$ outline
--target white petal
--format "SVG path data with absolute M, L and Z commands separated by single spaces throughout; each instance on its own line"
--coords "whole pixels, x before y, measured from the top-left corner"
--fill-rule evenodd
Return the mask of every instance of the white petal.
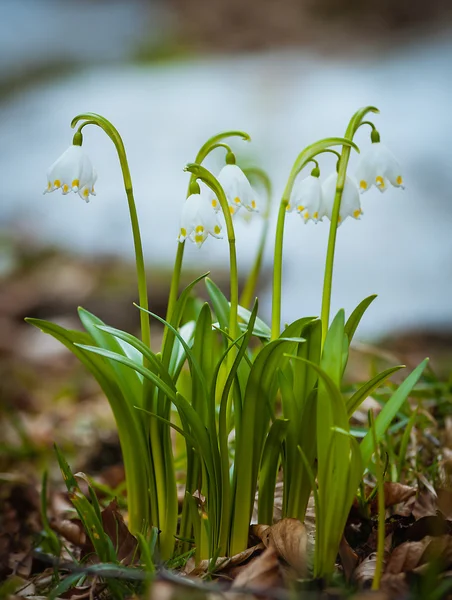
M 228 164 L 223 167 L 217 178 L 221 185 L 224 191 L 229 204 L 234 207 L 244 206 L 249 210 L 258 211 L 258 206 L 257 197 L 249 181 L 241 169 L 236 165 Z
M 374 185 L 382 192 L 386 190 L 388 186 L 388 182 L 397 187 L 403 187 L 403 182 L 400 165 L 390 150 L 384 145 L 379 142 L 372 144 L 361 156 L 356 169 L 356 175 L 361 190 L 364 191 Z
M 311 175 L 298 181 L 297 181 L 292 191 L 290 203 L 297 212 L 301 215 L 305 222 L 312 219 L 316 222 L 321 219 L 323 215 L 320 214 L 321 204 L 321 197 L 322 191 L 319 178 Z
M 348 216 L 358 219 L 362 213 L 360 202 L 359 190 L 355 180 L 347 176 L 346 178 L 340 206 L 339 223 L 343 222 Z M 337 173 L 333 173 L 325 180 L 322 186 L 322 212 L 331 220 L 336 191 L 337 179 Z
M 94 170 L 88 157 L 84 152 L 81 146 L 76 145 L 72 145 L 57 159 L 49 169 L 47 173 L 48 181 L 46 193 L 61 188 L 63 193 L 66 194 L 72 190 L 79 193 L 86 200 L 86 192 L 81 193 L 82 188 L 86 187 L 92 191 L 95 179 Z
M 180 230 L 178 239 L 181 243 L 188 237 L 200 247 L 203 243 L 209 234 L 217 238 L 221 238 L 221 226 L 218 220 L 205 189 L 199 194 L 191 194 L 185 202 L 182 210 Z

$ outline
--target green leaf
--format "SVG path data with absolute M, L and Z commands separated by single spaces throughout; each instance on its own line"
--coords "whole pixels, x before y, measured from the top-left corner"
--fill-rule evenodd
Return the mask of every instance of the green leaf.
M 113 352 L 119 353 L 128 356 L 114 335 L 102 331 L 100 327 L 105 326 L 104 322 L 94 315 L 80 306 L 78 312 L 83 325 L 98 346 L 105 348 Z M 142 403 L 143 399 L 143 387 L 139 378 L 136 373 L 125 368 L 116 362 L 112 362 L 111 365 L 116 377 L 116 380 L 122 391 L 125 399 L 133 405 Z
M 44 320 L 30 318 L 25 320 L 45 333 L 49 334 L 62 343 L 84 364 L 96 379 L 109 401 L 117 425 L 125 467 L 129 507 L 129 524 L 132 534 L 141 529 L 144 522 L 149 522 L 149 502 L 148 498 L 149 490 L 152 485 L 149 481 L 150 473 L 147 461 L 142 458 L 148 456 L 148 446 L 144 436 L 144 431 L 133 407 L 123 396 L 110 363 L 102 357 L 85 350 L 81 346 L 88 346 L 93 343 L 92 337 L 87 333 L 69 330 Z
M 77 512 L 84 527 L 86 533 L 89 537 L 97 555 L 102 562 L 113 562 L 117 560 L 116 553 L 113 547 L 112 541 L 104 531 L 102 522 L 94 507 L 81 491 L 71 470 L 67 462 L 55 444 L 55 449 L 60 468 L 69 493 L 69 497 Z
M 210 278 L 206 277 L 205 282 L 207 290 L 213 306 L 214 312 L 219 322 L 221 329 L 228 330 L 229 326 L 229 320 L 230 306 L 228 300 L 216 285 Z
M 41 500 L 41 519 L 45 535 L 45 548 L 57 558 L 60 556 L 61 546 L 60 540 L 50 526 L 47 515 L 47 486 L 48 472 L 45 470 L 42 477 Z
M 271 525 L 273 521 L 274 496 L 281 448 L 281 444 L 284 439 L 288 429 L 289 424 L 289 420 L 276 419 L 272 425 L 266 439 L 264 446 L 259 476 L 258 518 L 258 523 Z
M 363 401 L 389 377 L 394 373 L 404 367 L 404 365 L 401 365 L 389 368 L 374 377 L 359 388 L 347 401 L 347 412 L 350 417 L 359 407 Z
M 271 337 L 271 328 L 263 321 L 260 318 L 256 317 L 254 327 L 252 332 L 254 336 L 261 338 L 270 339 Z M 252 313 L 247 309 L 241 306 L 238 306 L 238 316 L 244 322 L 239 322 L 239 326 L 242 330 L 246 329 L 250 320 Z
M 170 317 L 169 322 L 176 331 L 180 327 L 186 304 L 191 292 L 195 285 L 203 279 L 207 277 L 208 273 L 205 273 L 194 280 L 183 290 L 176 302 L 172 313 Z M 176 338 L 171 330 L 165 329 L 164 338 L 162 348 L 162 363 L 168 368 L 171 360 L 174 342 Z
M 346 322 L 344 330 L 350 344 L 354 336 L 356 330 L 365 312 L 372 302 L 376 299 L 377 295 L 371 295 L 363 300 L 354 310 Z
M 375 430 L 378 442 L 381 440 L 394 417 L 397 413 L 417 382 L 421 376 L 429 360 L 425 359 L 422 363 L 415 368 L 412 372 L 398 388 L 387 402 L 375 420 Z M 363 468 L 366 468 L 370 460 L 373 450 L 372 432 L 369 431 L 361 442 L 360 446 Z

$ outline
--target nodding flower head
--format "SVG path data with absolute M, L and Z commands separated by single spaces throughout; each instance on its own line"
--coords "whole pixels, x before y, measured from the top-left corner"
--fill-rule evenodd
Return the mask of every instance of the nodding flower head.
M 356 177 L 358 181 L 361 194 L 366 191 L 374 184 L 381 192 L 385 192 L 388 186 L 388 182 L 394 186 L 403 188 L 403 180 L 400 166 L 395 157 L 389 149 L 378 141 L 373 143 L 360 157 L 356 170 Z
M 297 181 L 294 186 L 286 210 L 289 212 L 296 211 L 303 219 L 306 224 L 308 220 L 313 220 L 316 224 L 324 216 L 322 213 L 322 190 L 319 177 L 311 174 L 307 177 Z
M 347 217 L 351 217 L 355 219 L 359 219 L 362 213 L 359 191 L 355 180 L 347 175 L 345 182 L 341 201 L 338 224 L 344 221 Z M 337 178 L 337 173 L 333 173 L 325 180 L 322 186 L 322 205 L 321 212 L 331 220 L 336 192 Z
M 196 244 L 200 248 L 209 234 L 216 238 L 221 238 L 221 226 L 207 195 L 208 191 L 204 190 L 197 193 L 192 193 L 186 200 L 183 207 L 181 216 L 179 236 L 178 237 L 179 242 L 183 242 L 188 238 Z
M 230 209 L 231 214 L 235 214 L 239 210 L 241 206 L 245 207 L 248 211 L 258 211 L 258 205 L 257 196 L 246 176 L 240 168 L 235 164 L 226 164 L 220 172 L 217 178 L 225 193 Z M 217 211 L 221 208 L 217 198 L 212 199 L 212 207 Z
M 48 170 L 47 175 L 48 183 L 44 193 L 48 193 L 60 188 L 63 194 L 67 194 L 71 191 L 78 193 L 82 199 L 89 203 L 89 195 L 95 195 L 94 186 L 97 178 L 97 174 L 93 167 L 89 158 L 84 152 L 80 145 L 71 145 L 53 164 Z

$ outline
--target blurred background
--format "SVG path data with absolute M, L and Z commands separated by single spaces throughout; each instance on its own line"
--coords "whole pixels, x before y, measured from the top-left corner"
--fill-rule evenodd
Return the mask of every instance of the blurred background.
M 386 347 L 410 354 L 412 362 L 439 349 L 449 351 L 452 320 L 452 171 L 450 143 L 452 128 L 452 6 L 448 0 L 213 0 L 2 0 L 0 6 L 0 163 L 1 185 L 0 220 L 0 338 L 2 395 L 8 406 L 37 406 L 44 397 L 64 398 L 75 390 L 86 399 L 98 391 L 80 372 L 66 350 L 23 322 L 24 316 L 43 317 L 77 328 L 76 308 L 80 303 L 111 324 L 134 331 L 139 319 L 131 304 L 136 298 L 132 240 L 121 174 L 113 146 L 102 131 L 86 127 L 84 145 L 98 172 L 97 195 L 87 206 L 77 195 L 62 196 L 59 192 L 43 196 L 47 168 L 72 143 L 71 119 L 80 112 L 98 112 L 110 119 L 123 135 L 130 162 L 147 263 L 152 307 L 163 314 L 176 247 L 180 212 L 189 178 L 183 169 L 207 138 L 224 129 L 243 129 L 251 135 L 253 143 L 231 142 L 241 165 L 259 165 L 269 172 L 274 188 L 272 222 L 274 226 L 278 201 L 295 157 L 307 144 L 324 137 L 343 135 L 350 116 L 361 106 L 372 104 L 382 112 L 373 119 L 383 139 L 402 163 L 406 190 L 390 189 L 383 195 L 374 189 L 362 196 L 364 216 L 360 221 L 347 220 L 339 229 L 332 309 L 345 308 L 348 313 L 367 295 L 378 293 L 357 334 L 362 341 L 388 340 Z M 283 321 L 319 313 L 328 223 L 303 225 L 298 215 L 288 215 L 285 239 Z M 200 251 L 188 243 L 185 262 L 187 278 L 209 270 L 221 284 L 227 280 L 227 243 L 209 238 Z M 251 265 L 263 222 L 258 216 L 249 223 L 237 221 L 238 256 L 242 281 Z M 259 291 L 261 318 L 269 320 L 272 264 L 272 239 L 270 235 Z M 225 160 L 221 149 L 206 163 L 216 174 Z M 368 129 L 362 128 L 355 139 L 363 149 L 370 142 Z M 327 156 L 320 163 L 326 176 L 335 166 Z M 50 438 L 60 421 L 40 425 Z M 23 422 L 14 426 L 21 436 Z

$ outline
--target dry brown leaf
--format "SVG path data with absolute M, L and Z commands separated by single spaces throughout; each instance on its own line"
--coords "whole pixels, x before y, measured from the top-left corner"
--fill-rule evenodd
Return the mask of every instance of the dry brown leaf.
M 118 560 L 124 565 L 128 565 L 137 560 L 139 554 L 138 549 L 138 544 L 136 539 L 129 531 L 119 510 L 118 504 L 115 498 L 101 513 L 102 522 L 105 533 L 110 537 L 117 554 Z
M 219 557 L 216 562 L 214 573 L 221 573 L 242 564 L 247 561 L 255 554 L 262 551 L 265 547 L 263 543 L 259 543 L 232 557 Z M 192 577 L 202 575 L 206 573 L 209 568 L 212 573 L 211 560 L 203 560 L 197 565 L 195 564 L 194 559 L 190 558 L 187 562 L 183 570 L 183 573 Z
M 296 519 L 290 518 L 286 518 L 273 525 L 265 529 L 261 533 L 261 537 L 262 541 L 266 547 L 274 546 L 277 552 L 279 557 L 283 558 L 296 572 L 297 576 L 302 577 L 307 577 L 307 535 L 305 525 Z
M 345 576 L 348 582 L 351 577 L 355 569 L 358 562 L 358 557 L 349 544 L 344 536 L 343 536 L 340 543 L 339 552 L 340 557 Z
M 392 574 L 394 573 L 384 573 L 381 579 L 381 583 L 380 587 L 381 591 L 387 594 L 389 598 L 407 598 L 409 591 L 409 586 L 406 579 L 406 574 L 404 573 Z
M 361 588 L 369 588 L 371 585 L 375 574 L 375 570 L 377 561 L 377 553 L 371 553 L 357 566 L 353 573 L 352 580 Z
M 281 569 L 278 561 L 278 557 L 276 549 L 270 545 L 260 556 L 255 558 L 242 569 L 233 582 L 232 588 L 250 588 L 254 590 L 265 590 L 274 587 L 279 587 L 282 583 Z
M 438 489 L 437 492 L 438 496 L 437 501 L 437 506 L 446 519 L 452 520 L 452 489 Z
M 405 542 L 396 547 L 391 554 L 387 563 L 385 574 L 397 574 L 411 571 L 420 564 L 423 553 L 429 544 L 432 538 L 430 537 L 426 537 L 422 540 L 417 542 Z
M 87 537 L 80 520 L 78 519 L 72 520 L 66 519 L 60 520 L 62 521 L 54 520 L 51 523 L 52 527 L 55 531 L 61 535 L 68 541 L 74 545 L 79 547 L 83 547 L 86 543 Z
M 417 489 L 413 487 L 394 482 L 385 482 L 384 484 L 385 506 L 388 507 L 404 502 L 406 502 L 410 498 L 416 495 Z

